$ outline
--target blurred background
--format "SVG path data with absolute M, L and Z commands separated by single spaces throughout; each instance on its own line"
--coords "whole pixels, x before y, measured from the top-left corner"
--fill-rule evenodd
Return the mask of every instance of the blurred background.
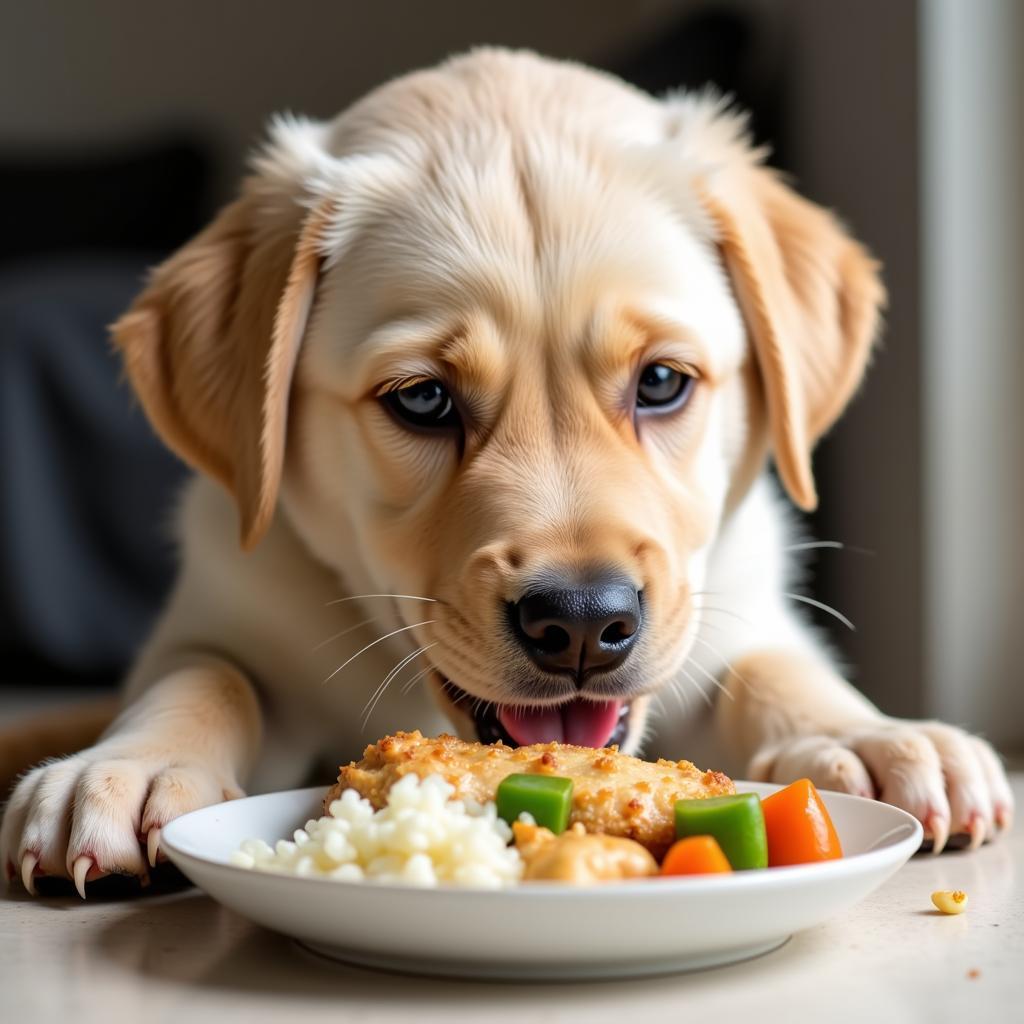
M 479 43 L 523 46 L 607 68 L 653 92 L 714 83 L 752 111 L 754 132 L 806 195 L 834 209 L 883 261 L 891 298 L 885 335 L 862 393 L 816 455 L 822 504 L 806 531 L 847 548 L 815 551 L 796 589 L 833 605 L 857 625 L 854 633 L 813 611 L 864 692 L 893 715 L 939 716 L 983 731 L 1004 748 L 1024 748 L 1024 702 L 1015 611 L 1024 604 L 1024 542 L 1017 524 L 1024 501 L 1021 321 L 1024 209 L 1017 177 L 1024 155 L 1024 5 L 1012 0 L 570 0 L 508 4 L 399 0 L 372 3 L 250 0 L 178 0 L 173 4 L 94 0 L 87 4 L 39 0 L 5 6 L 0 51 L 0 700 L 24 700 L 114 686 L 159 608 L 174 565 L 166 520 L 184 471 L 155 441 L 121 380 L 104 331 L 139 287 L 144 271 L 196 231 L 232 190 L 269 114 L 285 109 L 329 118 L 380 81 Z

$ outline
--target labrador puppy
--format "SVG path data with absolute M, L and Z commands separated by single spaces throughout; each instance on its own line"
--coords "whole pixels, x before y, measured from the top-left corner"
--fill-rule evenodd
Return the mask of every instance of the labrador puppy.
M 998 758 L 986 743 L 950 725 L 889 719 L 847 684 L 786 591 L 792 526 L 765 462 L 800 510 L 816 505 L 810 452 L 856 390 L 869 357 L 884 296 L 876 264 L 829 213 L 800 198 L 764 165 L 737 115 L 708 95 L 656 100 L 605 74 L 525 53 L 484 49 L 387 84 L 327 124 L 289 117 L 275 121 L 237 200 L 156 272 L 112 332 L 142 406 L 166 444 L 200 472 L 179 507 L 180 575 L 160 621 L 129 677 L 121 711 L 87 750 L 33 768 L 18 783 L 3 818 L 1 860 L 32 891 L 36 874 L 72 877 L 84 897 L 88 880 L 113 872 L 144 876 L 159 855 L 160 827 L 179 814 L 244 792 L 298 785 L 322 758 L 334 764 L 399 727 L 522 744 L 550 740 L 689 758 L 752 778 L 784 783 L 805 775 L 820 786 L 887 800 L 918 816 L 938 851 L 955 832 L 977 845 L 1009 824 L 1013 802 Z

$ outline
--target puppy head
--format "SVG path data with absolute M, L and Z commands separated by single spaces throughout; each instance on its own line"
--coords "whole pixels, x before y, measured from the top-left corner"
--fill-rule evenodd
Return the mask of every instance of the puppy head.
M 815 441 L 835 419 L 863 372 L 882 296 L 873 263 L 828 214 L 796 196 L 759 164 L 736 119 L 708 100 L 655 101 L 604 75 L 520 54 L 485 51 L 389 84 L 328 125 L 280 121 L 240 199 L 160 270 L 114 332 L 144 406 L 172 448 L 230 488 L 240 503 L 243 544 L 256 543 L 279 505 L 314 554 L 357 591 L 430 596 L 430 624 L 409 630 L 431 665 L 438 698 L 463 732 L 521 742 L 558 738 L 597 746 L 640 736 L 647 697 L 680 673 L 692 642 L 706 559 L 720 525 L 759 471 L 769 444 L 791 497 L 805 509 L 815 503 L 809 456 Z M 420 608 L 398 604 L 409 625 Z

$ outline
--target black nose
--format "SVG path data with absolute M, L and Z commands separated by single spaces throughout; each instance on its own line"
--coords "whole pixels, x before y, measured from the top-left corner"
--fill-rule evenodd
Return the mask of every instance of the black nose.
M 524 597 L 510 606 L 513 631 L 520 643 L 534 662 L 545 671 L 574 673 L 580 686 L 587 675 L 597 671 L 609 671 L 623 662 L 638 638 L 642 622 L 641 595 L 633 584 L 618 574 L 603 573 L 575 583 L 568 581 L 549 581 L 528 590 Z

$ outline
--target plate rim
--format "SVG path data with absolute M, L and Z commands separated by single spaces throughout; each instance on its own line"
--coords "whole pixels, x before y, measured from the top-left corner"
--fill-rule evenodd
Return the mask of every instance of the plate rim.
M 210 812 L 219 806 L 273 798 L 307 802 L 317 793 L 325 793 L 329 786 L 321 785 L 253 795 L 200 808 L 172 820 L 161 831 L 161 845 L 171 862 L 184 871 L 184 862 L 227 871 L 249 878 L 257 874 L 269 884 L 304 884 L 330 887 L 331 891 L 372 891 L 383 894 L 419 894 L 426 898 L 474 899 L 484 895 L 497 899 L 592 899 L 595 895 L 652 898 L 662 898 L 670 893 L 763 888 L 813 880 L 827 882 L 831 876 L 847 875 L 852 867 L 867 871 L 897 862 L 902 865 L 918 850 L 923 837 L 923 829 L 919 821 L 903 809 L 877 800 L 835 791 L 820 791 L 831 800 L 879 805 L 900 818 L 882 835 L 881 839 L 902 827 L 911 827 L 908 834 L 884 846 L 830 861 L 716 875 L 653 877 L 587 886 L 576 886 L 559 882 L 543 881 L 497 888 L 444 885 L 425 887 L 404 883 L 368 881 L 349 881 L 319 877 L 308 877 L 244 868 L 180 845 L 176 840 L 177 833 L 191 817 Z M 735 786 L 754 786 L 774 792 L 785 787 L 779 784 L 735 780 Z

